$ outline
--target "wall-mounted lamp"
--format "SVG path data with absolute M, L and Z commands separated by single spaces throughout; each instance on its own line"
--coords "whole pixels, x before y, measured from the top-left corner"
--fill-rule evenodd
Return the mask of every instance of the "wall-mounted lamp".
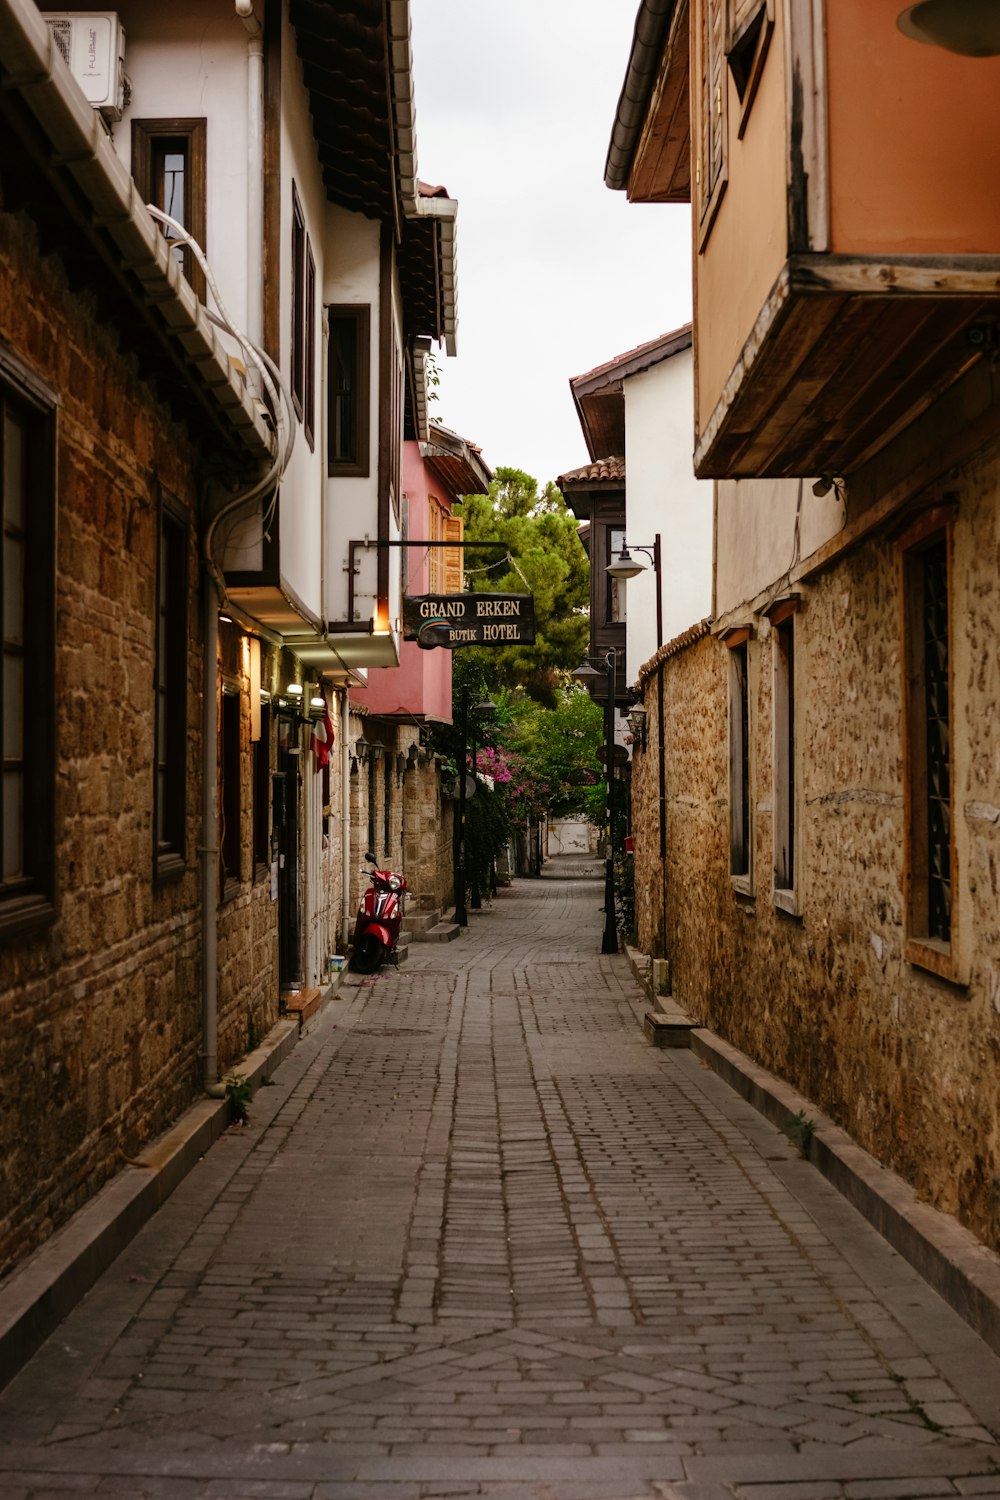
M 291 697 L 301 700 L 303 695 L 303 684 L 296 682 L 291 682 L 286 687 L 286 694 Z
M 629 549 L 627 542 L 623 542 L 621 550 L 617 557 L 607 566 L 606 571 L 612 578 L 621 581 L 626 581 L 637 576 L 646 570 L 646 565 L 643 561 L 635 559 Z
M 377 762 L 381 760 L 385 752 L 385 745 L 380 741 L 368 741 L 368 753 L 370 758 L 373 762 Z
M 317 709 L 325 709 L 327 705 L 324 697 L 317 694 L 310 697 L 310 707 Z
M 607 574 L 617 581 L 623 582 L 636 577 L 646 569 L 646 564 L 633 556 L 632 551 L 645 554 L 649 559 L 654 571 L 656 582 L 656 644 L 658 649 L 663 644 L 662 609 L 661 557 L 661 539 L 658 533 L 652 544 L 634 544 L 631 552 L 624 537 L 620 552 L 606 568 Z
M 647 716 L 645 707 L 640 704 L 636 704 L 629 710 L 627 718 L 634 742 L 643 753 L 647 747 Z
M 369 752 L 369 742 L 362 736 L 355 741 L 354 754 L 355 760 L 360 763 L 367 761 Z
M 987 57 L 1000 55 L 1000 9 L 995 0 L 921 0 L 905 8 L 897 18 L 898 29 L 910 39 L 970 57 Z

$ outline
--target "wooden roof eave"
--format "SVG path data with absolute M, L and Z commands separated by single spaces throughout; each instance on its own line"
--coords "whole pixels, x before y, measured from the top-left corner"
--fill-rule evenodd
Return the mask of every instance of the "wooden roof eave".
M 678 0 L 671 22 L 655 84 L 635 147 L 627 182 L 628 201 L 687 203 L 691 202 L 691 173 L 689 0 Z
M 780 477 L 826 473 L 846 474 L 861 468 L 963 376 L 984 353 L 966 337 L 969 326 L 994 320 L 1000 307 L 1000 257 L 874 257 L 808 254 L 792 256 L 782 269 L 732 369 L 713 412 L 701 430 L 695 454 L 695 473 L 699 478 Z

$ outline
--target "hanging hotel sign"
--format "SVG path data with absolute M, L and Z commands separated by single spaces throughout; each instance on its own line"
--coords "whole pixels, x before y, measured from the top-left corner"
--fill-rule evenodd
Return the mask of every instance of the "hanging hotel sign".
M 403 599 L 403 638 L 416 641 L 424 648 L 444 647 L 450 649 L 467 645 L 498 646 L 533 644 L 535 639 L 533 597 L 529 594 L 466 593 L 462 594 L 408 596 Z

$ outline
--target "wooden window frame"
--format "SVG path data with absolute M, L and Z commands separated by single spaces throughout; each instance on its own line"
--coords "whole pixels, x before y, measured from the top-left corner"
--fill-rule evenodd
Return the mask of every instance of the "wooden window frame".
M 613 561 L 620 548 L 613 539 L 617 536 L 621 538 L 621 547 L 625 542 L 627 529 L 625 519 L 605 525 L 603 537 L 604 564 L 601 570 L 604 577 L 604 604 L 603 615 L 605 625 L 627 625 L 627 607 L 626 582 L 615 578 L 607 573 L 606 569 Z
M 144 202 L 163 208 L 156 182 L 156 152 L 168 141 L 183 143 L 188 169 L 185 187 L 186 227 L 194 240 L 207 252 L 207 122 L 204 117 L 133 120 L 131 140 L 132 158 L 132 176 Z M 182 252 L 185 276 L 200 299 L 204 302 L 206 295 L 205 276 L 188 248 Z
M 271 804 L 271 709 L 269 700 L 260 703 L 260 735 L 252 744 L 253 767 L 253 859 L 254 881 L 262 880 L 269 876 L 271 857 L 271 833 L 270 826 Z
M 377 816 L 377 785 L 376 762 L 369 745 L 368 749 L 367 772 L 368 783 L 367 788 L 367 840 L 366 849 L 374 854 L 377 844 L 376 838 Z
M 728 183 L 728 71 L 726 65 L 726 23 L 730 0 L 700 0 L 699 24 L 695 29 L 695 64 L 691 86 L 697 89 L 697 105 L 695 115 L 698 125 L 697 152 L 695 164 L 695 182 L 698 217 L 698 251 L 702 251 L 707 243 Z M 713 60 L 710 47 L 711 23 L 717 12 L 720 20 L 718 81 L 713 92 L 711 78 Z M 712 111 L 721 115 L 718 162 L 710 161 Z
M 738 21 L 735 0 L 726 0 L 726 24 L 725 53 L 728 66 L 740 103 L 740 110 L 737 125 L 737 139 L 743 138 L 758 89 L 774 29 L 774 0 L 758 0 L 751 12 Z
M 304 420 L 305 372 L 305 256 L 307 240 L 304 213 L 294 180 L 291 185 L 291 298 L 290 387 L 294 408 L 300 421 Z
M 943 504 L 923 511 L 897 539 L 899 562 L 901 655 L 903 684 L 902 722 L 904 830 L 903 869 L 905 937 L 904 958 L 909 963 L 955 983 L 963 983 L 959 965 L 959 862 L 956 836 L 955 753 L 955 719 L 953 533 L 957 507 Z M 949 934 L 947 940 L 931 935 L 929 912 L 929 800 L 926 737 L 927 726 L 923 594 L 925 571 L 924 558 L 939 546 L 943 546 L 946 560 L 949 808 Z
M 332 304 L 326 309 L 330 333 L 328 356 L 329 369 L 328 380 L 328 474 L 335 477 L 370 477 L 371 347 L 371 307 L 366 304 Z M 354 387 L 356 394 L 355 408 L 351 425 L 353 458 L 338 458 L 334 456 L 333 435 L 337 430 L 335 407 L 338 398 L 335 381 L 336 335 L 335 323 L 339 320 L 353 321 L 355 325 Z
M 238 685 L 224 683 L 220 697 L 219 730 L 219 763 L 220 785 L 219 806 L 221 821 L 219 836 L 221 900 L 225 903 L 235 898 L 241 886 L 243 869 L 242 824 L 242 716 L 241 692 Z
M 316 316 L 316 265 L 308 233 L 305 240 L 304 298 L 304 320 L 303 434 L 311 451 L 314 447 L 315 410 Z
M 56 470 L 58 397 L 11 354 L 0 347 L 0 621 L 4 622 L 0 643 L 0 743 L 13 775 L 21 778 L 17 802 L 21 828 L 21 868 L 7 880 L 0 869 L 0 942 L 29 936 L 47 927 L 56 917 L 55 803 L 56 699 L 55 680 L 56 540 Z M 4 434 L 8 407 L 23 427 L 23 523 L 7 522 Z M 17 657 L 21 663 L 20 705 L 21 753 L 7 758 L 3 742 L 5 661 Z M 24 550 L 17 629 L 22 639 L 8 638 L 3 555 L 8 539 Z M 4 787 L 0 784 L 0 851 L 3 847 L 2 828 Z
M 177 501 L 161 489 L 159 497 L 156 586 L 154 616 L 154 654 L 153 855 L 153 880 L 159 882 L 180 876 L 186 868 L 187 806 L 187 676 L 189 660 L 188 611 L 188 558 L 190 534 L 187 516 Z
M 772 745 L 773 865 L 772 900 L 777 908 L 791 915 L 800 915 L 798 894 L 800 882 L 799 823 L 797 812 L 798 779 L 797 691 L 798 628 L 796 622 L 799 601 L 787 600 L 776 604 L 769 613 L 773 647 L 772 680 Z
M 453 544 L 439 550 L 441 593 L 447 594 L 462 593 L 465 587 L 464 546 L 453 545 L 457 543 L 464 543 L 464 518 L 442 511 L 441 517 L 442 527 L 441 540 Z
M 750 678 L 750 628 L 741 628 L 730 632 L 723 641 L 728 653 L 728 742 L 729 870 L 731 884 L 736 895 L 753 896 L 752 743 L 752 728 Z M 737 819 L 740 815 L 742 809 L 740 833 L 744 857 L 741 861 L 737 859 Z M 738 662 L 742 658 L 742 691 Z M 739 763 L 739 777 L 737 785 L 737 759 Z

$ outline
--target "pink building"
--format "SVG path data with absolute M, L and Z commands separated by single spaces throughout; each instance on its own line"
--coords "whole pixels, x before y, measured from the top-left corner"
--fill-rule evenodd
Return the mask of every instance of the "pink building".
M 462 592 L 463 549 L 433 544 L 462 541 L 462 521 L 451 514 L 452 504 L 466 494 L 486 493 L 492 476 L 478 448 L 444 427 L 431 423 L 428 442 L 406 441 L 403 456 L 403 486 L 406 515 L 404 536 L 414 541 L 426 539 L 432 545 L 425 549 L 410 547 L 404 549 L 403 573 L 405 595 Z M 390 720 L 451 722 L 452 712 L 452 657 L 447 649 L 426 650 L 407 640 L 401 643 L 399 667 L 371 670 L 366 688 L 352 688 L 351 701 L 367 708 L 370 715 Z

